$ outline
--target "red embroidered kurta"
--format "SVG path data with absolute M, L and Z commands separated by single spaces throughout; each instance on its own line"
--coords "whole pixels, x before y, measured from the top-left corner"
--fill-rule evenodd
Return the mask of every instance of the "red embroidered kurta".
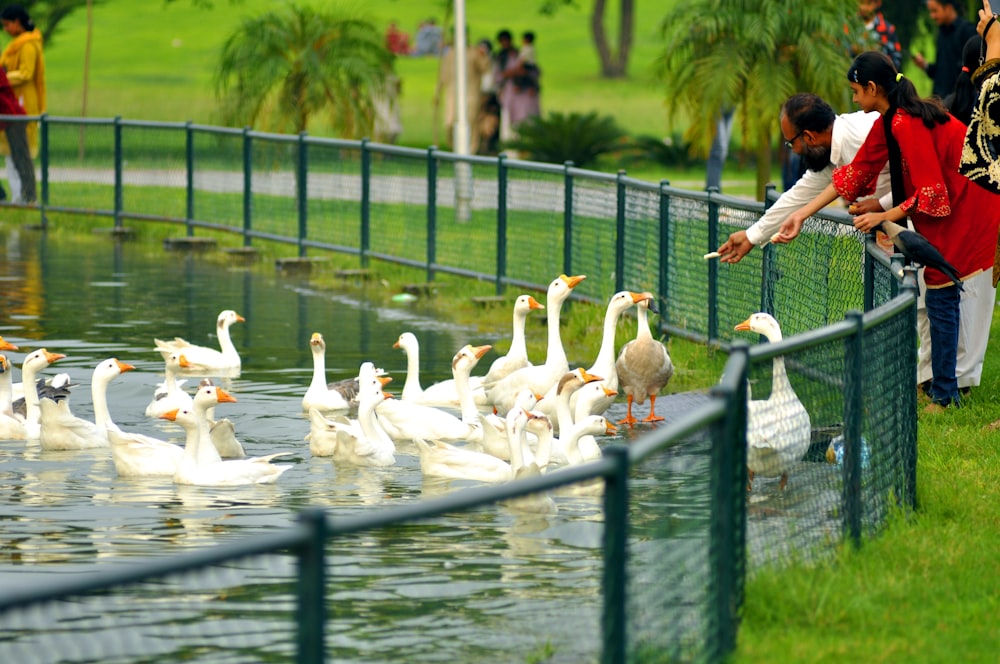
M 901 206 L 913 222 L 915 229 L 929 240 L 955 268 L 962 279 L 993 267 L 1000 217 L 1000 198 L 975 185 L 958 171 L 966 130 L 965 124 L 951 117 L 947 123 L 928 128 L 917 118 L 898 110 L 892 122 L 893 133 L 900 147 L 906 201 Z M 877 175 L 889 158 L 882 121 L 877 121 L 852 163 L 833 170 L 833 184 L 840 195 L 850 202 L 872 192 Z M 950 279 L 936 269 L 926 268 L 925 281 L 929 287 L 949 285 Z

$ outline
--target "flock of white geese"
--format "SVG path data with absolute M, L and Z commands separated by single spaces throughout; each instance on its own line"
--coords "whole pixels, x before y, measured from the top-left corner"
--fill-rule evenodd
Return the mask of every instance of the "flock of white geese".
M 399 399 L 384 392 L 388 377 L 370 361 L 361 365 L 356 379 L 328 384 L 325 373 L 325 344 L 321 333 L 312 334 L 313 377 L 301 403 L 311 425 L 307 438 L 311 454 L 346 464 L 381 467 L 396 464 L 396 454 L 417 454 L 425 477 L 502 482 L 592 460 L 602 454 L 595 437 L 616 432 L 604 414 L 620 391 L 627 396 L 628 416 L 618 423 L 635 424 L 632 405 L 651 399 L 647 423 L 663 419 L 655 414 L 655 398 L 675 372 L 667 347 L 650 335 L 646 314 L 654 299 L 650 293 L 619 291 L 608 301 L 599 353 L 591 366 L 570 369 L 560 332 L 560 308 L 584 277 L 560 275 L 549 284 L 544 307 L 530 295 L 518 296 L 513 309 L 513 333 L 507 354 L 495 359 L 481 376 L 472 373 L 491 347 L 466 345 L 453 356 L 452 379 L 421 387 L 418 339 L 410 332 L 401 334 L 394 346 L 407 354 L 407 373 Z M 65 356 L 42 348 L 28 354 L 22 362 L 22 383 L 14 385 L 9 360 L 0 353 L 0 439 L 37 440 L 44 451 L 109 447 L 116 472 L 123 477 L 168 476 L 180 485 L 225 486 L 275 482 L 292 465 L 274 462 L 291 451 L 247 458 L 230 419 L 214 420 L 214 407 L 237 399 L 207 379 L 202 381 L 193 395 L 184 390 L 182 376 L 238 376 L 242 362 L 229 334 L 230 326 L 245 319 L 228 309 L 217 318 L 218 349 L 197 346 L 179 338 L 154 341 L 163 358 L 165 378 L 151 398 L 145 415 L 177 422 L 186 432 L 185 444 L 179 445 L 139 433 L 123 431 L 112 419 L 106 394 L 111 381 L 135 367 L 110 357 L 96 366 L 91 381 L 93 422 L 72 414 L 62 375 L 39 381 L 40 373 Z M 774 438 L 787 439 L 788 422 L 767 422 L 776 409 L 750 402 L 750 474 L 781 475 L 806 452 Z M 529 313 L 544 308 L 547 318 L 547 348 L 544 363 L 531 364 L 526 350 L 525 325 Z M 637 306 L 638 334 L 615 353 L 615 333 L 620 316 Z M 776 322 L 766 314 L 757 314 L 736 329 L 754 330 L 780 340 Z M 777 359 L 770 399 L 787 399 L 791 388 Z M 809 429 L 808 415 L 803 408 L 794 412 L 793 427 Z M 0 337 L 0 351 L 18 350 Z

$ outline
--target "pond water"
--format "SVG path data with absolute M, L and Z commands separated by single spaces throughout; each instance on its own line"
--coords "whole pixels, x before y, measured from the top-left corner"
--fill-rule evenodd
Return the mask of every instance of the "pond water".
M 465 343 L 490 343 L 510 333 L 499 329 L 492 340 L 437 318 L 419 302 L 381 307 L 371 304 L 360 286 L 336 292 L 313 289 L 305 278 L 224 266 L 184 252 L 151 252 L 136 244 L 103 237 L 74 237 L 0 226 L 0 334 L 22 348 L 7 354 L 18 371 L 25 353 L 41 347 L 67 355 L 44 374 L 67 372 L 77 384 L 70 401 L 74 414 L 91 419 L 90 376 L 98 361 L 114 356 L 137 367 L 113 381 L 108 392 L 112 418 L 121 428 L 182 442 L 178 426 L 145 417 L 144 410 L 162 376 L 162 363 L 152 339 L 178 337 L 213 346 L 217 312 L 233 308 L 247 319 L 231 329 L 244 363 L 241 375 L 224 384 L 239 402 L 220 406 L 218 416 L 230 417 L 249 455 L 288 451 L 293 467 L 274 485 L 216 489 L 175 486 L 170 479 L 118 479 L 107 450 L 43 452 L 36 442 L 0 441 L 0 587 L 10 588 L 61 575 L 87 574 L 105 563 L 175 554 L 288 526 L 305 506 L 325 507 L 334 517 L 416 500 L 469 485 L 424 482 L 416 456 L 399 453 L 396 466 L 384 469 L 337 467 L 327 458 L 313 458 L 303 438 L 310 427 L 299 406 L 311 376 L 310 334 L 321 331 L 327 342 L 328 379 L 354 377 L 361 362 L 370 359 L 396 377 L 398 390 L 405 376 L 405 355 L 391 346 L 402 331 L 413 331 L 420 340 L 423 384 L 449 377 L 451 355 Z M 523 661 L 537 653 L 564 662 L 594 661 L 600 652 L 601 504 L 599 496 L 557 495 L 558 514 L 539 516 L 500 506 L 360 536 L 331 548 L 331 659 L 360 662 L 481 661 Z M 125 590 L 122 607 L 107 596 L 81 616 L 42 619 L 1 627 L 0 661 L 274 661 L 288 657 L 294 647 L 287 557 L 274 557 L 248 579 L 245 569 L 231 582 L 218 581 L 223 571 L 191 578 L 180 587 L 208 592 L 221 583 L 230 599 L 220 613 L 197 608 L 143 609 L 140 623 L 129 605 L 150 592 Z M 649 480 L 648 501 L 677 506 L 680 519 L 704 520 L 692 504 L 704 504 L 704 492 L 685 490 L 677 472 L 669 485 Z M 622 418 L 624 405 L 616 404 L 608 416 Z M 701 460 L 686 471 L 704 475 Z M 247 592 L 255 601 L 231 601 Z

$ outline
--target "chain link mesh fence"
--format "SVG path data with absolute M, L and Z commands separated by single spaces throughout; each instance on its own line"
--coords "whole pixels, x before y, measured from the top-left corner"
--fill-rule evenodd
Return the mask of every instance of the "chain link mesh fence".
M 787 485 L 772 466 L 755 473 L 749 493 L 742 429 L 722 434 L 708 411 L 717 400 L 678 406 L 701 423 L 635 463 L 630 480 L 645 491 L 630 509 L 628 578 L 601 587 L 590 546 L 581 569 L 544 569 L 525 576 L 498 564 L 498 573 L 512 574 L 510 596 L 474 599 L 473 620 L 489 621 L 491 602 L 526 601 L 526 619 L 509 628 L 530 630 L 532 612 L 565 609 L 566 600 L 546 595 L 538 578 L 579 574 L 579 593 L 568 600 L 577 621 L 561 638 L 582 659 L 609 646 L 599 595 L 627 587 L 629 659 L 715 660 L 733 646 L 744 571 L 794 558 L 823 556 L 844 539 L 876 534 L 895 505 L 915 505 L 915 316 L 912 298 L 896 298 L 898 267 L 884 258 L 867 258 L 861 236 L 837 216 L 815 216 L 792 245 L 755 250 L 735 266 L 702 259 L 732 232 L 750 226 L 763 211 L 757 203 L 550 165 L 524 164 L 357 143 L 212 128 L 48 122 L 46 165 L 50 208 L 151 216 L 263 235 L 477 277 L 542 289 L 555 272 L 588 275 L 576 294 L 603 305 L 619 287 L 654 292 L 663 303 L 665 330 L 705 341 L 758 340 L 733 328 L 755 311 L 774 313 L 787 340 L 750 350 L 747 429 L 752 440 L 770 423 L 774 436 L 801 436 L 801 454 L 787 464 Z M 103 650 L 103 639 L 76 629 L 65 641 L 91 660 L 122 661 L 142 646 L 148 655 L 223 662 L 285 657 L 295 647 L 284 637 L 212 651 L 212 646 L 241 631 L 228 609 L 244 606 L 245 595 L 224 593 L 212 566 L 194 581 L 158 584 L 1 614 L 4 630 L 15 629 L 11 645 L 31 651 L 46 630 L 56 635 L 106 612 L 120 626 L 138 620 L 144 628 Z M 448 615 L 428 639 L 421 624 L 404 624 L 423 648 L 462 631 L 447 609 L 456 607 L 424 579 L 367 590 L 385 593 L 385 601 L 360 602 L 351 564 L 334 554 L 328 596 L 332 612 L 327 651 L 340 657 L 360 649 L 366 635 L 387 635 L 399 619 L 393 606 L 425 598 Z M 253 610 L 287 622 L 288 589 L 273 579 L 259 583 L 238 576 L 235 587 L 255 587 Z M 157 598 L 178 611 L 165 625 L 147 623 L 125 611 Z M 465 643 L 460 653 L 486 658 L 505 648 L 500 638 L 496 643 Z M 854 329 L 843 317 L 866 304 L 879 307 Z M 441 571 L 444 586 L 476 584 L 458 572 Z M 424 551 L 447 570 L 462 554 Z M 580 514 L 599 523 L 603 507 L 583 500 Z M 719 447 L 728 434 L 740 436 L 738 451 Z M 519 526 L 505 522 L 489 526 L 510 536 Z M 719 494 L 719 469 L 723 467 L 729 492 Z M 288 565 L 279 554 L 265 568 Z M 886 353 L 885 348 L 913 347 L 914 351 Z M 783 373 L 788 386 L 775 386 Z

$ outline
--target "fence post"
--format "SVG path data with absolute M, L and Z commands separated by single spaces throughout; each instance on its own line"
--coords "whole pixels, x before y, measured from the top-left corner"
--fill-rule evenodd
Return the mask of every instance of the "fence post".
M 774 290 L 770 276 L 776 273 L 774 265 L 776 249 L 769 243 L 763 247 L 762 253 L 761 280 L 761 310 L 776 316 L 774 300 Z M 765 211 L 773 205 L 775 201 L 776 186 L 772 183 L 768 183 L 765 187 L 765 198 L 764 203 Z
M 624 290 L 625 276 L 626 202 L 626 189 L 623 180 L 626 174 L 626 170 L 618 170 L 616 184 L 616 228 L 615 251 L 615 292 Z
M 41 166 L 40 217 L 40 225 L 42 231 L 47 230 L 47 216 L 46 209 L 49 203 L 49 125 L 46 113 L 42 113 L 40 117 L 40 144 Z
M 851 540 L 855 547 L 859 547 L 861 543 L 862 504 L 861 499 L 861 441 L 863 410 L 863 372 L 864 368 L 863 345 L 863 314 L 855 309 L 847 312 L 845 318 L 855 324 L 855 332 L 845 339 L 844 416 L 844 488 L 843 495 L 845 536 Z
M 433 282 L 435 275 L 434 266 L 436 262 L 436 200 L 438 169 L 436 153 L 436 146 L 430 146 L 427 152 L 427 244 L 426 252 L 427 260 L 427 282 Z
M 602 635 L 603 641 L 602 664 L 616 664 L 626 661 L 626 649 L 627 551 L 629 494 L 628 475 L 630 467 L 628 449 L 618 445 L 604 448 L 604 457 L 611 460 L 616 468 L 605 480 L 604 510 L 605 520 L 603 543 L 604 550 Z
M 572 239 L 573 225 L 573 197 L 574 182 L 571 170 L 573 163 L 570 159 L 564 162 L 564 219 L 563 236 L 564 240 L 563 267 L 563 273 L 568 275 L 573 274 L 572 268 L 573 260 L 573 243 Z
M 252 183 L 252 140 L 250 132 L 250 127 L 244 127 L 243 133 L 243 245 L 246 247 L 250 246 L 250 232 L 252 229 L 252 202 L 253 198 Z
M 186 204 L 185 208 L 186 224 L 186 234 L 188 238 L 194 235 L 192 222 L 194 218 L 194 134 L 192 121 L 185 122 L 185 138 L 186 190 Z
M 298 520 L 310 530 L 309 539 L 299 547 L 297 587 L 297 646 L 299 663 L 322 664 L 325 660 L 326 586 L 326 572 L 325 549 L 327 534 L 326 514 L 320 509 L 310 509 L 299 514 Z
M 734 341 L 726 371 L 736 370 L 738 375 L 710 389 L 711 398 L 726 400 L 726 416 L 711 427 L 711 450 L 709 479 L 712 515 L 710 525 L 709 563 L 710 567 L 709 628 L 705 634 L 707 661 L 721 661 L 735 649 L 743 596 L 744 577 L 746 566 L 746 489 L 748 478 L 746 462 L 747 378 L 749 363 L 749 345 L 742 341 Z
M 917 352 L 917 313 L 916 300 L 918 295 L 917 278 L 917 270 L 913 265 L 904 268 L 903 290 L 911 293 L 914 299 L 909 316 L 910 320 L 906 327 L 907 338 L 898 340 L 899 347 L 909 354 L 907 365 L 913 368 L 913 373 L 904 384 L 902 410 L 907 420 L 908 425 L 902 439 L 903 477 L 901 497 L 903 504 L 914 510 L 918 508 L 917 493 L 917 460 L 918 456 L 917 435 L 917 395 L 915 389 L 906 389 L 917 383 L 916 368 L 918 363 Z
M 366 269 L 369 263 L 370 239 L 370 190 L 371 156 L 368 144 L 370 139 L 362 138 L 360 147 L 361 163 L 361 182 L 360 221 L 361 225 L 360 232 L 361 248 L 360 246 L 361 266 Z
M 661 323 L 670 323 L 669 309 L 671 301 L 669 272 L 671 255 L 670 248 L 671 238 L 670 197 L 665 191 L 669 184 L 669 180 L 660 180 L 659 215 L 659 262 L 658 288 L 660 316 Z
M 298 242 L 298 257 L 305 257 L 306 253 L 305 241 L 308 236 L 308 143 L 306 142 L 307 132 L 301 131 L 298 137 L 297 184 Z
M 507 225 L 507 172 L 506 157 L 501 154 L 498 158 L 498 170 L 497 174 L 498 180 L 497 221 L 497 261 L 496 272 L 495 291 L 497 295 L 502 295 L 504 290 L 503 280 L 506 275 L 506 247 Z
M 123 188 L 122 167 L 122 133 L 121 116 L 115 116 L 113 128 L 114 152 L 114 229 L 119 231 L 122 227 Z
M 874 231 L 864 234 L 863 243 L 863 308 L 864 312 L 871 311 L 874 307 L 875 277 L 875 261 L 869 250 L 876 245 L 875 240 L 876 236 Z
M 708 262 L 708 307 L 707 336 L 710 343 L 718 338 L 718 277 L 719 261 L 712 261 Z M 708 205 L 707 252 L 713 252 L 719 247 L 718 236 L 718 203 L 712 198 L 719 194 L 719 187 L 712 186 L 707 188 Z
M 890 294 L 893 299 L 899 294 L 901 285 L 902 277 L 904 270 L 905 258 L 901 253 L 895 252 L 890 258 L 890 264 L 893 277 L 899 274 L 901 279 L 891 278 L 890 283 Z M 916 282 L 911 286 L 915 296 L 917 295 L 916 290 Z M 914 276 L 917 274 L 914 270 Z

